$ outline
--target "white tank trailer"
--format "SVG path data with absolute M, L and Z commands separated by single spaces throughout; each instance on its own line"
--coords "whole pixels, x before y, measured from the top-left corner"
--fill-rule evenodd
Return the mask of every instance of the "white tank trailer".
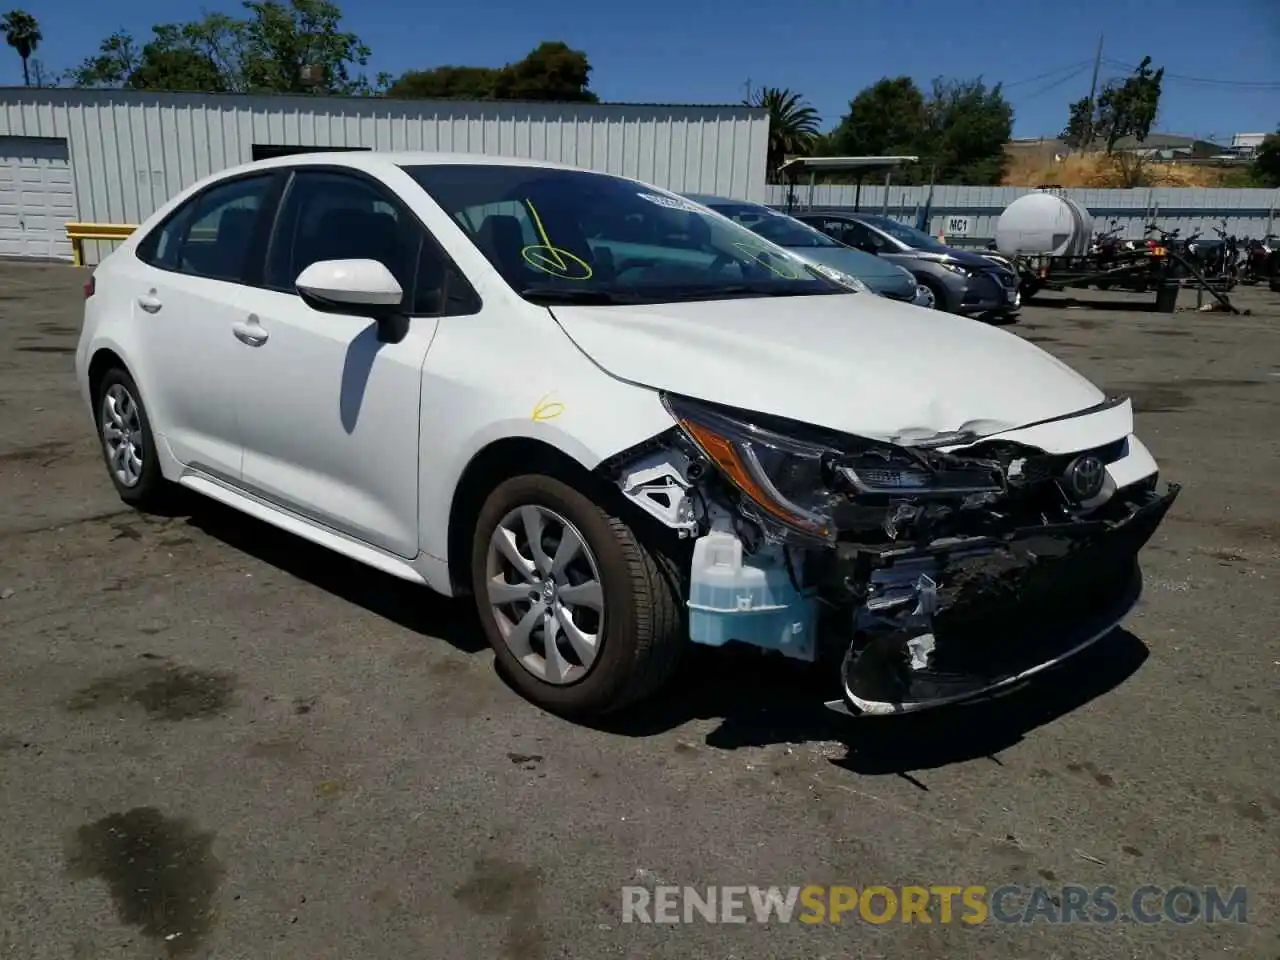
M 1088 254 L 1093 234 L 1093 217 L 1083 205 L 1067 197 L 1042 192 L 1024 195 L 1009 205 L 998 218 L 995 233 L 996 247 L 999 253 L 1008 256 L 1043 256 L 1066 257 L 1084 256 Z

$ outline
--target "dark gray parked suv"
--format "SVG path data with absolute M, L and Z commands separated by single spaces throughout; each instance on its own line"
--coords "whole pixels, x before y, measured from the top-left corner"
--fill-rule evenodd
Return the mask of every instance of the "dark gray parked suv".
M 968 316 L 979 316 L 999 322 L 1012 322 L 1021 306 L 1017 276 L 989 259 L 978 254 L 947 246 L 928 234 L 887 217 L 861 214 L 807 212 L 796 216 L 842 243 L 878 255 L 907 269 L 928 292 L 925 305 Z

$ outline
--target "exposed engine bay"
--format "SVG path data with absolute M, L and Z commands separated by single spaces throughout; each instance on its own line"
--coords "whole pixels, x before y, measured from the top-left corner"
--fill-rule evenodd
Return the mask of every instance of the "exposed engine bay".
M 1175 483 L 1160 492 L 1155 465 L 1143 448 L 1130 459 L 1131 435 L 1065 454 L 1006 439 L 956 433 L 897 443 L 833 433 L 824 429 L 669 395 L 663 398 L 679 426 L 599 467 L 635 505 L 693 543 L 688 588 L 690 637 L 694 642 L 717 646 L 734 640 L 808 662 L 827 655 L 840 658 L 842 697 L 827 704 L 846 713 L 898 713 L 971 698 L 1005 687 L 1056 663 L 1110 631 L 1135 606 L 1142 586 L 1136 557 L 1179 493 Z

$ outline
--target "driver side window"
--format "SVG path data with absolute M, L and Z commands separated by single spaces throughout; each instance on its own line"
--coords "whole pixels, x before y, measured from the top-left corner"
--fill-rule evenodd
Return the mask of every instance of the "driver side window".
M 324 260 L 371 259 L 386 265 L 404 292 L 403 310 L 412 315 L 433 315 L 475 312 L 479 305 L 471 286 L 411 213 L 368 179 L 336 171 L 298 169 L 282 202 L 266 263 L 264 285 L 278 291 L 294 293 L 297 276 L 309 265 Z

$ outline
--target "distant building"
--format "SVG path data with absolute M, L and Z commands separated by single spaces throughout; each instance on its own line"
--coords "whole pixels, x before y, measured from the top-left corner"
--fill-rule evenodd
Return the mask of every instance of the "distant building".
M 1229 150 L 1233 155 L 1243 158 L 1251 158 L 1257 151 L 1268 134 L 1264 133 L 1238 133 L 1233 135 Z
M 1232 155 L 1231 148 L 1202 139 L 1162 133 L 1151 133 L 1141 142 L 1132 137 L 1122 137 L 1113 145 L 1112 152 L 1135 154 L 1162 162 L 1172 162 L 1213 159 Z M 1073 152 L 1103 152 L 1106 148 L 1105 141 L 1097 140 L 1088 151 L 1073 150 L 1061 138 L 1021 138 L 1010 141 L 1005 150 L 1017 154 L 1033 154 L 1058 160 Z
M 744 106 L 588 104 L 395 100 L 377 97 L 219 95 L 110 90 L 0 88 L 0 257 L 69 258 L 72 252 L 64 228 L 68 221 L 138 224 L 176 193 L 211 173 L 259 158 L 314 149 L 443 151 L 544 159 L 637 178 L 679 192 L 705 192 L 761 201 L 765 195 L 769 122 L 766 110 Z M 89 263 L 97 263 L 99 242 L 85 250 Z

